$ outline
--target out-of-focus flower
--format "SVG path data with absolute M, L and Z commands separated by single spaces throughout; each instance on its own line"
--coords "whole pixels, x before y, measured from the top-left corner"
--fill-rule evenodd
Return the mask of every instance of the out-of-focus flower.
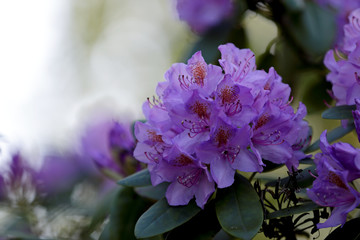
M 334 11 L 336 15 L 337 27 L 338 31 L 337 32 L 337 46 L 338 44 L 341 48 L 342 44 L 343 46 L 342 39 L 344 36 L 343 28 L 345 24 L 347 24 L 349 18 L 351 24 L 352 20 L 351 13 L 354 9 L 356 9 L 360 7 L 360 2 L 357 0 L 341 0 L 343 1 L 335 0 L 316 0 L 321 6 L 325 6 L 330 8 Z M 347 34 L 345 29 L 345 35 Z
M 33 174 L 35 179 L 38 191 L 43 195 L 54 195 L 59 194 L 66 191 L 70 192 L 77 183 L 84 180 L 87 177 L 92 174 L 88 166 L 85 166 L 84 162 L 83 157 L 77 154 L 73 153 L 63 153 L 65 154 L 57 153 L 50 153 L 44 156 L 41 168 Z
M 280 164 L 286 164 L 290 170 L 296 169 L 300 159 L 306 156 L 300 151 L 308 142 L 308 125 L 303 119 L 306 114 L 306 107 L 301 103 L 297 114 L 290 105 L 290 87 L 283 82 L 272 67 L 268 73 L 262 70 L 256 70 L 254 54 L 248 49 L 238 49 L 232 44 L 218 46 L 221 53 L 220 67 L 208 64 L 204 60 L 200 52 L 195 53 L 186 64 L 176 62 L 165 74 L 166 81 L 158 84 L 157 89 L 158 98 L 148 99 L 143 106 L 143 110 L 147 123 L 137 122 L 135 126 L 135 135 L 138 141 L 134 154 L 135 158 L 147 164 L 150 171 L 153 186 L 165 181 L 171 182 L 166 194 L 170 205 L 185 205 L 195 196 L 198 206 L 203 207 L 209 197 L 214 190 L 214 181 L 219 188 L 229 187 L 234 181 L 234 175 L 237 170 L 249 172 L 261 172 L 264 165 L 262 158 Z M 176 201 L 179 195 L 183 196 L 180 201 Z
M 186 21 L 193 31 L 201 34 L 205 32 L 210 28 L 217 25 L 225 19 L 229 18 L 232 14 L 234 10 L 234 4 L 232 0 L 176 0 L 176 6 L 180 20 Z
M 143 167 L 132 157 L 133 150 L 135 146 L 135 141 L 131 131 L 131 124 L 123 122 L 122 123 L 115 121 L 106 119 L 91 124 L 87 127 L 83 136 L 82 137 L 82 152 L 85 157 L 93 160 L 97 168 L 108 176 L 117 180 L 122 177 L 129 175 L 141 169 Z
M 327 76 L 327 80 L 332 83 L 332 93 L 337 105 L 351 105 L 355 104 L 355 98 L 360 98 L 360 63 L 359 59 L 360 55 L 360 9 L 357 9 L 350 13 L 348 25 L 347 23 L 344 27 L 345 37 L 342 39 L 344 43 L 343 45 L 343 49 L 339 49 L 343 51 L 340 55 L 337 51 L 329 50 L 326 55 L 324 61 L 325 66 L 331 71 Z
M 340 142 L 330 146 L 326 138 L 326 131 L 324 131 L 321 136 L 321 142 L 320 146 L 323 153 L 316 154 L 314 162 L 316 163 L 318 176 L 313 183 L 313 187 L 307 191 L 309 197 L 317 204 L 323 206 L 334 207 L 330 217 L 328 218 L 326 222 L 317 224 L 317 228 L 333 227 L 345 223 L 347 214 L 360 204 L 360 193 L 350 186 L 349 182 L 359 177 L 360 177 L 360 150 L 354 148 L 348 144 Z

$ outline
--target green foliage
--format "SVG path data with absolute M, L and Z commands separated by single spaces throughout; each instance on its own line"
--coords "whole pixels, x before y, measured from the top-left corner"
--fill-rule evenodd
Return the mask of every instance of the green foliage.
M 227 188 L 218 190 L 216 201 L 216 212 L 220 223 L 223 229 L 228 233 L 240 239 L 250 239 L 255 236 L 260 229 L 263 219 L 263 211 L 257 194 L 252 186 L 247 179 L 236 173 L 234 184 Z
M 345 223 L 344 226 L 340 227 L 339 227 L 332 232 L 325 240 L 336 240 L 340 239 L 353 240 L 360 240 L 360 227 L 359 229 L 360 222 L 360 218 L 355 218 Z
M 351 119 L 353 118 L 352 111 L 356 109 L 356 106 L 354 105 L 343 105 L 341 106 L 337 106 L 330 108 L 326 110 L 322 113 L 321 117 L 325 119 Z
M 129 187 L 135 187 L 146 186 L 151 185 L 151 183 L 150 174 L 147 168 L 129 176 L 118 181 L 118 184 Z
M 107 232 L 103 233 L 108 237 L 106 239 L 112 240 L 116 240 L 120 239 L 125 240 L 132 240 L 136 239 L 134 235 L 134 230 L 136 221 L 140 216 L 148 207 L 148 203 L 143 198 L 139 198 L 132 188 L 120 188 L 117 193 L 115 197 L 111 206 L 110 217 L 110 221 L 108 225 L 105 229 Z
M 297 214 L 311 211 L 319 208 L 321 207 L 312 202 L 308 202 L 306 203 L 292 207 L 287 208 L 283 209 L 270 213 L 267 215 L 267 219 L 277 218 L 291 216 Z
M 189 220 L 197 214 L 201 209 L 197 207 L 194 201 L 191 201 L 188 205 L 184 206 L 169 206 L 166 199 L 163 198 L 150 207 L 138 220 L 135 227 L 135 236 L 138 238 L 143 238 L 152 237 L 169 231 L 183 224 Z

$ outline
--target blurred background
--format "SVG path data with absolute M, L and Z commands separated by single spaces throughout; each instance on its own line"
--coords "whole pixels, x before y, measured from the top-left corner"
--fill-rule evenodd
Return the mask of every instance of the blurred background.
M 0 10 L 1 37 L 0 54 L 1 69 L 0 76 L 1 85 L 0 92 L 0 131 L 4 141 L 20 146 L 26 154 L 39 155 L 45 148 L 54 147 L 59 148 L 67 146 L 73 137 L 77 137 L 79 128 L 87 119 L 104 111 L 134 119 L 142 119 L 141 104 L 154 94 L 157 83 L 164 80 L 163 75 L 172 63 L 181 61 L 187 56 L 191 45 L 198 39 L 184 22 L 179 21 L 175 9 L 174 2 L 166 0 L 147 1 L 143 0 L 90 0 L 85 2 L 80 0 L 38 0 L 32 1 L 16 0 L 5 3 Z M 244 22 L 251 45 L 252 50 L 258 55 L 264 52 L 267 45 L 277 34 L 276 26 L 268 20 L 249 11 Z

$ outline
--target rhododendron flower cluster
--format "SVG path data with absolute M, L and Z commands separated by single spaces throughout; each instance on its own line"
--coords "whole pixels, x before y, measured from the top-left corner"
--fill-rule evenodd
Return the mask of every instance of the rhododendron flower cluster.
M 180 20 L 187 22 L 187 23 L 193 31 L 200 34 L 205 32 L 212 27 L 217 25 L 225 19 L 230 17 L 234 11 L 234 4 L 232 0 L 176 0 L 176 7 Z
M 333 50 L 328 51 L 323 62 L 330 71 L 326 79 L 332 83 L 332 94 L 338 105 L 351 105 L 355 104 L 355 98 L 360 98 L 360 63 L 359 59 L 360 55 L 360 9 L 356 9 L 349 15 L 348 22 L 344 27 L 344 35 L 342 47 L 342 53 L 339 53 Z
M 239 49 L 230 43 L 218 47 L 221 53 L 220 66 L 211 65 L 205 62 L 200 52 L 196 52 L 186 63 L 174 63 L 165 75 L 165 81 L 158 84 L 156 91 L 158 98 L 148 99 L 143 106 L 143 111 L 147 121 L 135 123 L 135 135 L 138 141 L 134 154 L 135 158 L 147 164 L 150 171 L 152 184 L 156 185 L 162 182 L 171 182 L 165 194 L 170 205 L 185 205 L 195 196 L 197 205 L 202 208 L 216 188 L 227 188 L 234 183 L 234 175 L 237 170 L 247 172 L 261 172 L 265 166 L 263 159 L 279 164 L 286 164 L 290 171 L 296 169 L 300 159 L 307 157 L 301 150 L 309 143 L 308 132 L 309 128 L 307 122 L 303 120 L 306 114 L 306 107 L 301 102 L 296 114 L 290 104 L 290 87 L 282 82 L 281 78 L 272 67 L 268 72 L 256 69 L 254 53 L 248 49 Z
M 333 227 L 346 222 L 347 214 L 354 209 L 360 204 L 360 193 L 353 188 L 349 183 L 354 180 L 360 177 L 360 149 L 357 149 L 346 143 L 340 142 L 331 145 L 327 142 L 325 129 L 320 138 L 320 147 L 322 152 L 315 155 L 314 163 L 316 163 L 318 176 L 313 183 L 313 187 L 307 191 L 309 197 L 318 205 L 325 206 L 334 207 L 330 217 L 325 221 L 327 222 L 317 224 L 317 228 Z

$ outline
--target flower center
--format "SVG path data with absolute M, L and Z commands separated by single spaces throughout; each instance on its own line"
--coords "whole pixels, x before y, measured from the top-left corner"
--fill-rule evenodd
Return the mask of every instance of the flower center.
M 204 80 L 207 74 L 207 67 L 205 63 L 200 61 L 199 61 L 195 63 L 190 65 L 191 72 L 194 78 L 194 83 L 202 87 L 204 86 Z
M 208 109 L 208 105 L 205 103 L 204 103 L 197 101 L 196 100 L 194 104 L 190 106 L 191 111 L 196 114 L 197 114 L 199 118 L 204 119 L 208 119 L 209 117 Z
M 217 132 L 215 137 L 215 141 L 218 143 L 218 147 L 226 146 L 228 142 L 230 135 L 230 130 L 226 130 L 223 128 L 219 128 Z
M 348 189 L 346 185 L 339 176 L 334 173 L 335 172 L 329 171 L 329 173 L 327 177 L 327 178 L 329 181 L 330 182 L 341 188 Z

